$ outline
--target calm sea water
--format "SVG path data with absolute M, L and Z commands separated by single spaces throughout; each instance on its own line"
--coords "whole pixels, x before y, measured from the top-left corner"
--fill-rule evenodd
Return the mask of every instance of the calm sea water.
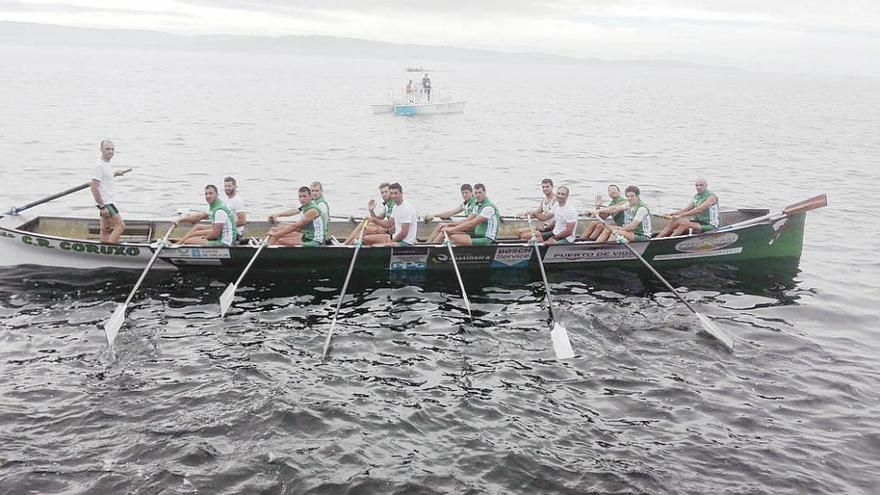
M 809 213 L 803 259 L 796 274 L 770 277 L 727 270 L 685 270 L 668 275 L 737 339 L 732 355 L 696 332 L 698 322 L 660 286 L 618 273 L 552 276 L 556 300 L 578 357 L 565 363 L 552 360 L 542 286 L 521 276 L 470 280 L 477 324 L 467 323 L 457 287 L 418 278 L 358 284 L 342 314 L 330 363 L 318 363 L 339 285 L 336 279 L 248 282 L 228 319 L 215 318 L 224 283 L 207 277 L 170 275 L 148 279 L 111 358 L 99 326 L 132 285 L 137 274 L 81 273 L 11 269 L 0 273 L 0 492 L 271 493 L 707 493 L 874 493 L 880 486 L 880 391 L 876 238 L 869 217 L 880 176 L 880 80 L 720 72 L 537 66 L 435 64 L 434 83 L 469 101 L 464 114 L 417 118 L 371 116 L 368 105 L 407 81 L 400 62 L 265 55 L 4 47 L 0 49 L 0 150 L 4 201 L 11 207 L 85 181 L 102 137 L 116 141 L 116 166 L 136 169 L 118 184 L 127 218 L 165 218 L 200 205 L 202 186 L 234 174 L 256 217 L 291 205 L 297 186 L 321 179 L 335 214 L 361 214 L 379 181 L 397 180 L 422 214 L 454 206 L 460 182 L 482 182 L 505 214 L 533 207 L 542 177 L 571 186 L 573 200 L 583 208 L 607 183 L 638 184 L 654 209 L 677 209 L 692 195 L 694 176 L 705 175 L 724 205 L 773 208 L 827 191 L 830 207 Z M 40 207 L 35 214 L 95 215 L 91 198 L 86 191 Z

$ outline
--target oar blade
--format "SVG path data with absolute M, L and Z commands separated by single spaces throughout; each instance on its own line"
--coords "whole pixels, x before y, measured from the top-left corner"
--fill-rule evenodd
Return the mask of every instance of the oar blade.
M 558 360 L 565 359 L 569 359 L 574 357 L 574 355 L 567 331 L 564 326 L 557 322 L 554 322 L 554 326 L 551 332 L 551 339 L 554 351 Z
M 335 316 L 332 322 L 330 329 L 326 335 L 323 347 L 321 361 L 323 363 L 325 362 L 329 349 L 331 340 L 336 323 L 336 319 Z
M 728 350 L 732 351 L 734 346 L 733 338 L 719 327 L 707 316 L 698 312 L 696 314 L 701 323 L 702 329 L 723 344 Z
M 220 317 L 223 318 L 230 307 L 234 299 L 235 293 L 237 287 L 235 283 L 230 283 L 221 295 L 219 299 L 220 303 Z
M 124 322 L 127 305 L 125 304 L 119 304 L 114 311 L 110 318 L 105 322 L 104 327 L 105 334 L 109 345 L 112 346 L 119 331 Z

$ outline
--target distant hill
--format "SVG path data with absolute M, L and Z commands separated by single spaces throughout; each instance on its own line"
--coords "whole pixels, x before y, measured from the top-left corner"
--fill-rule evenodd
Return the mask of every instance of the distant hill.
M 0 45 L 35 46 L 102 46 L 180 50 L 194 50 L 285 53 L 337 57 L 397 60 L 406 63 L 410 61 L 499 63 L 577 65 L 628 66 L 689 69 L 737 69 L 733 67 L 723 67 L 664 60 L 607 60 L 592 58 L 579 58 L 532 52 L 509 52 L 427 45 L 404 44 L 360 39 L 310 35 L 292 36 L 180 35 L 144 30 L 95 29 L 31 23 L 0 22 Z

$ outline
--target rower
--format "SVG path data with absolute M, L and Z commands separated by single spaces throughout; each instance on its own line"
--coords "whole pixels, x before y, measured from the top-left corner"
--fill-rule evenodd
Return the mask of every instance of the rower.
M 224 179 L 224 191 L 227 197 L 225 204 L 235 216 L 239 239 L 243 236 L 247 221 L 246 216 L 247 211 L 245 203 L 241 196 L 237 191 L 237 183 L 235 178 L 229 176 Z
M 608 230 L 620 235 L 630 241 L 645 241 L 650 240 L 652 229 L 651 215 L 649 207 L 640 198 L 640 191 L 638 187 L 630 185 L 625 190 L 628 206 L 624 211 L 624 221 L 622 226 L 611 226 Z M 600 236 L 599 242 L 610 241 L 609 236 Z
M 521 217 L 525 218 L 529 216 L 546 222 L 553 217 L 552 209 L 555 205 L 557 200 L 554 191 L 554 185 L 552 179 L 546 178 L 541 181 L 542 192 L 544 196 L 541 200 L 537 208 L 522 214 Z M 531 237 L 531 229 L 527 227 L 518 231 L 517 235 L 524 240 L 529 240 Z M 545 229 L 548 224 L 544 223 L 540 230 Z
M 576 209 L 572 203 L 568 202 L 569 190 L 566 186 L 559 186 L 556 193 L 556 203 L 553 209 L 553 219 L 545 225 L 544 229 L 551 235 L 547 236 L 541 235 L 544 239 L 542 244 L 546 245 L 559 244 L 572 244 L 575 240 L 575 236 L 578 220 L 578 214 Z
M 696 193 L 689 204 L 684 208 L 671 214 L 672 222 L 656 237 L 678 236 L 690 232 L 697 234 L 711 231 L 717 229 L 720 225 L 720 209 L 717 196 L 707 189 L 707 182 L 705 178 L 697 178 L 695 182 Z
M 374 199 L 368 200 L 368 207 L 370 223 L 367 227 L 364 235 L 382 234 L 387 233 L 389 229 L 393 228 L 393 220 L 390 219 L 394 204 L 390 197 L 389 183 L 384 182 L 378 186 L 382 203 L 382 208 L 377 215 L 376 209 L 376 203 Z M 342 244 L 346 245 L 352 245 L 358 237 L 359 238 L 363 223 L 359 223 L 352 231 Z
M 589 225 L 582 235 L 581 240 L 596 241 L 603 234 L 607 232 L 602 225 L 603 221 L 613 225 L 621 226 L 624 225 L 624 211 L 627 206 L 627 199 L 622 195 L 618 186 L 611 184 L 607 189 L 610 200 L 608 206 L 603 208 L 601 205 L 601 194 L 597 194 L 596 203 L 596 209 L 586 213 L 598 219 Z
M 438 217 L 442 219 L 446 219 L 463 212 L 466 217 L 464 221 L 456 221 L 439 224 L 429 236 L 425 242 L 434 243 L 440 242 L 443 238 L 442 231 L 443 226 L 451 227 L 468 220 L 472 219 L 476 214 L 477 200 L 473 197 L 474 190 L 470 184 L 465 183 L 461 185 L 460 191 L 463 202 L 452 209 L 439 213 L 425 217 L 425 222 L 430 222 L 433 217 Z
M 171 221 L 175 227 L 182 223 L 190 223 L 194 226 L 179 240 L 177 244 L 186 245 L 219 246 L 230 247 L 238 241 L 238 233 L 235 216 L 219 197 L 218 188 L 214 185 L 210 184 L 205 187 L 204 196 L 209 208 L 208 212 L 196 212 L 181 216 Z M 199 225 L 198 223 L 205 219 L 209 220 L 210 226 Z
M 276 223 L 280 217 L 291 216 L 301 214 L 301 218 L 292 224 L 272 227 L 268 233 L 269 237 L 268 245 L 316 247 L 323 245 L 326 237 L 328 223 L 318 205 L 313 199 L 313 190 L 306 186 L 298 188 L 298 200 L 300 207 L 286 210 L 268 217 L 270 222 Z
M 102 243 L 118 243 L 126 227 L 117 207 L 114 194 L 115 184 L 114 177 L 120 175 L 120 172 L 114 172 L 109 164 L 115 153 L 115 147 L 112 141 L 104 140 L 98 145 L 102 155 L 92 166 L 90 187 L 96 206 L 100 213 L 100 239 Z
M 473 245 L 479 246 L 484 245 L 490 245 L 496 242 L 500 223 L 500 214 L 496 206 L 486 195 L 485 185 L 478 183 L 473 186 L 477 213 L 473 217 L 453 225 L 448 224 L 441 226 L 441 235 L 445 230 L 453 244 L 466 246 Z M 467 233 L 473 231 L 472 235 Z
M 321 213 L 325 223 L 329 223 L 330 211 L 329 205 L 323 195 L 323 188 L 321 182 L 315 181 L 311 183 L 311 198 L 315 203 Z
M 393 220 L 393 234 L 375 234 L 364 237 L 364 243 L 368 245 L 401 246 L 411 246 L 415 244 L 417 239 L 418 217 L 415 209 L 409 201 L 404 199 L 402 187 L 399 183 L 394 183 L 389 186 L 390 198 L 394 203 L 391 217 Z

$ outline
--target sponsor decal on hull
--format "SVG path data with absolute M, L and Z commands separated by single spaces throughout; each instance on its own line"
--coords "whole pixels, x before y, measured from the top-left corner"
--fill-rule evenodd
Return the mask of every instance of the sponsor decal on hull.
M 76 253 L 100 255 L 115 256 L 138 257 L 141 252 L 139 247 L 134 246 L 98 244 L 64 240 L 60 241 L 47 239 L 28 235 L 24 235 L 20 237 L 23 244 L 48 249 L 57 249 Z
M 460 250 L 455 250 L 455 259 L 458 265 L 489 265 L 492 260 L 492 252 L 481 252 L 477 253 L 467 252 L 463 252 Z M 431 253 L 428 263 L 430 267 L 445 267 L 452 264 L 452 260 L 446 247 L 441 250 L 436 250 Z
M 625 246 L 617 244 L 597 245 L 574 244 L 576 245 L 553 245 L 549 247 L 543 259 L 545 264 L 552 263 L 566 263 L 595 262 L 604 261 L 637 259 Z M 634 243 L 630 246 L 641 255 L 647 247 L 647 243 Z
M 390 263 L 389 267 L 391 271 L 418 271 L 426 269 L 428 257 L 428 250 L 424 248 L 408 247 L 391 247 Z
M 228 248 L 182 247 L 180 248 L 166 249 L 160 254 L 160 258 L 175 259 L 230 259 L 230 253 Z
M 496 268 L 515 268 L 527 266 L 532 255 L 533 247 L 511 246 L 501 246 L 497 248 L 491 267 Z
M 737 247 L 735 248 L 719 249 L 711 251 L 695 252 L 677 253 L 657 255 L 652 258 L 655 261 L 674 260 L 721 256 L 734 254 L 738 254 L 742 252 L 742 247 Z
M 687 253 L 697 253 L 721 249 L 734 243 L 739 239 L 737 233 L 724 233 L 705 235 L 685 240 L 678 243 L 675 246 L 676 251 Z

